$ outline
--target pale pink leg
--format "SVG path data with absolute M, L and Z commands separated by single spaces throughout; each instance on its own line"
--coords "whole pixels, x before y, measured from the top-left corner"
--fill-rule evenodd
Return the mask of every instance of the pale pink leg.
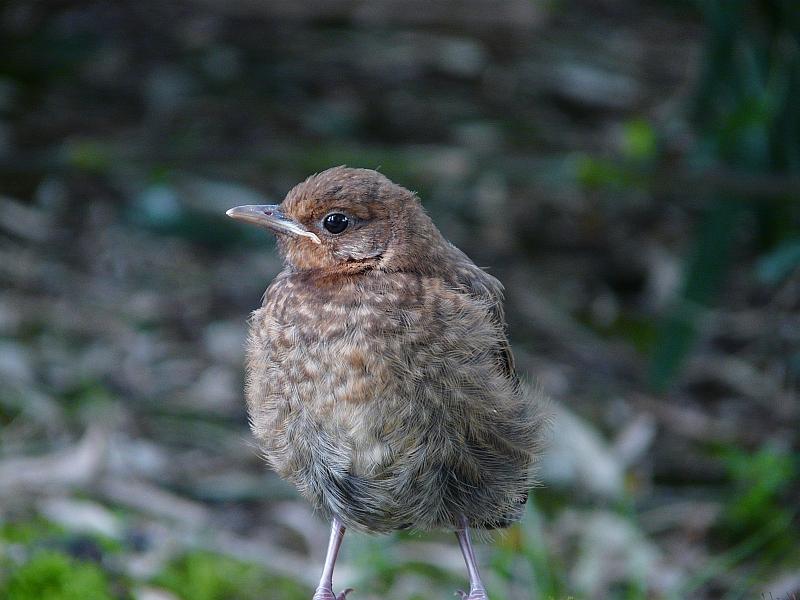
M 341 523 L 338 518 L 334 517 L 332 521 L 331 531 L 324 568 L 320 581 L 312 600 L 344 600 L 351 589 L 346 589 L 338 595 L 334 595 L 332 578 L 335 564 L 345 531 L 345 527 Z
M 468 570 L 470 587 L 469 595 L 462 591 L 457 592 L 463 600 L 489 600 L 480 577 L 474 552 L 470 538 L 466 520 L 463 520 L 463 527 L 455 532 Z

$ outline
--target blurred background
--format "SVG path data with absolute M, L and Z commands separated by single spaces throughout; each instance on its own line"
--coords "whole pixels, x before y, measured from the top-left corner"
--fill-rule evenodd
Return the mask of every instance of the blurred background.
M 553 398 L 556 425 L 524 523 L 479 545 L 479 554 L 492 600 L 590 598 L 795 598 L 800 591 L 800 399 L 800 11 L 795 0 L 601 1 L 575 0 L 344 0 L 10 1 L 0 5 L 0 597 L 15 600 L 309 600 L 322 562 L 329 527 L 262 463 L 249 435 L 242 395 L 244 322 L 280 266 L 270 235 L 224 218 L 231 205 L 280 201 L 291 186 L 316 171 L 340 164 L 377 169 L 418 193 L 445 235 L 506 284 L 510 333 L 520 369 Z M 355 587 L 354 600 L 447 598 L 467 580 L 453 536 L 403 534 L 377 538 L 348 534 L 335 580 L 337 589 Z

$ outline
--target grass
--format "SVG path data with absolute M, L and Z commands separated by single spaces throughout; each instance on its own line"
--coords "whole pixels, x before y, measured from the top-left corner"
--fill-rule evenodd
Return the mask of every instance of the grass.
M 119 543 L 95 536 L 77 536 L 44 519 L 36 518 L 31 520 L 0 523 L 0 599 L 9 600 L 127 600 L 132 597 L 131 582 L 108 567 L 113 562 L 104 560 L 125 550 Z M 277 600 L 307 600 L 312 593 L 309 588 L 290 579 L 273 575 L 261 567 L 209 552 L 189 552 L 166 564 L 159 574 L 148 583 L 168 591 L 184 600 L 261 600 L 266 595 Z M 19 562 L 3 556 L 27 554 L 27 558 Z M 87 547 L 91 547 L 92 560 L 80 558 Z M 17 547 L 18 553 L 3 552 L 4 544 Z
M 64 535 L 64 530 L 58 526 L 42 518 L 35 518 L 29 520 L 0 522 L 0 542 L 4 542 L 15 544 L 30 545 L 45 539 L 52 539 L 56 537 Z
M 187 554 L 166 567 L 163 573 L 154 579 L 153 583 L 172 592 L 184 600 L 262 600 L 265 596 L 282 600 L 306 600 L 313 594 L 308 588 L 286 578 L 269 575 L 259 567 L 207 552 L 196 552 Z
M 797 536 L 797 511 L 787 502 L 800 472 L 797 455 L 769 445 L 750 452 L 734 447 L 714 450 L 727 469 L 725 505 L 711 537 L 711 557 L 700 564 L 669 598 L 700 596 L 705 588 L 726 577 L 739 577 L 741 587 L 753 592 L 778 571 L 798 568 L 791 552 Z M 46 520 L 37 518 L 25 521 L 0 523 L 0 546 L 16 547 L 29 558 L 13 564 L 11 558 L 0 559 L 0 599 L 17 600 L 127 599 L 132 597 L 132 584 L 112 566 L 127 549 L 123 545 L 110 546 L 105 540 L 72 534 Z M 577 547 L 557 548 L 545 530 L 545 523 L 557 519 L 567 499 L 557 500 L 545 490 L 530 500 L 523 522 L 494 537 L 490 544 L 479 544 L 479 554 L 485 582 L 492 600 L 508 600 L 526 597 L 558 600 L 580 596 L 568 585 L 570 565 L 563 561 L 580 561 L 580 538 L 576 538 Z M 402 533 L 381 537 L 354 535 L 345 547 L 345 556 L 360 575 L 353 584 L 358 593 L 410 600 L 446 596 L 466 586 L 466 571 L 450 572 L 414 555 L 413 545 L 430 541 L 432 537 Z M 167 563 L 160 573 L 147 582 L 184 600 L 257 600 L 267 595 L 278 600 L 307 600 L 312 592 L 307 586 L 254 565 L 213 553 L 191 551 Z M 632 570 L 611 586 L 606 598 L 632 600 L 652 597 L 645 574 Z M 606 509 L 637 526 L 636 506 L 624 502 Z M 79 548 L 93 543 L 97 553 L 81 554 Z M 442 536 L 442 542 L 456 544 L 452 536 Z M 320 565 L 308 563 L 312 570 Z M 19 554 L 4 552 L 6 557 Z
M 502 584 L 493 587 L 506 589 L 491 589 L 498 598 L 508 597 L 506 590 L 515 578 L 520 577 L 524 579 L 523 584 L 531 590 L 536 598 L 560 598 L 565 596 L 566 590 L 563 578 L 563 572 L 546 544 L 542 515 L 537 506 L 535 499 L 531 496 L 528 503 L 528 513 L 521 523 L 509 531 L 508 535 L 499 541 L 492 557 L 491 569 Z
M 20 567 L 11 572 L 4 586 L 0 586 L 0 596 L 9 600 L 109 600 L 113 598 L 109 581 L 106 575 L 99 566 L 87 562 L 77 561 L 62 553 L 53 551 L 42 551 Z

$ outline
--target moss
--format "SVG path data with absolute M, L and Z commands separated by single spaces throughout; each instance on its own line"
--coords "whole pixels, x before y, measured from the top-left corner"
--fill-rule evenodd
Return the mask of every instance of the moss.
M 243 563 L 226 557 L 204 552 L 189 553 L 168 566 L 164 572 L 154 580 L 154 583 L 172 592 L 185 600 L 260 600 L 267 596 L 279 600 L 305 600 L 310 595 L 309 590 L 288 579 L 270 575 L 257 566 Z
M 9 600 L 104 600 L 112 598 L 107 579 L 103 572 L 95 565 L 76 561 L 61 553 L 48 551 L 40 553 L 10 575 L 1 596 Z

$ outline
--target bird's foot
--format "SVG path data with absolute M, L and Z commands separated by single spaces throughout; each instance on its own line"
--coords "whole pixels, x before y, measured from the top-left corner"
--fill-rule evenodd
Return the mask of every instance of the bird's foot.
M 459 596 L 460 600 L 489 600 L 485 590 L 486 589 L 480 588 L 472 588 L 468 594 L 462 590 L 458 590 L 455 595 Z
M 312 600 L 345 600 L 348 594 L 353 591 L 352 588 L 348 588 L 343 591 L 338 595 L 335 595 L 331 588 L 318 587 L 314 595 Z

